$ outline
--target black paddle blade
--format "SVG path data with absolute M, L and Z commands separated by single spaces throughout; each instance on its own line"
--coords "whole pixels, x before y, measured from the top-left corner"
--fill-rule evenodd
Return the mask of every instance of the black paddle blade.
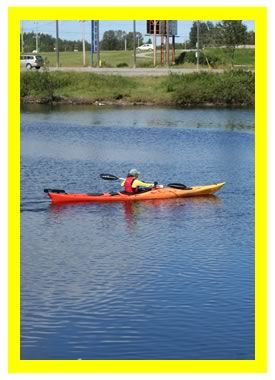
M 187 190 L 188 190 L 192 189 L 183 184 L 179 183 L 171 183 L 166 186 L 169 187 L 178 189 Z
M 105 180 L 117 180 L 120 178 L 116 176 L 111 174 L 103 173 L 101 175 L 100 173 L 100 178 L 104 179 Z
M 44 192 L 47 193 L 51 192 L 52 193 L 66 193 L 65 190 L 59 189 L 44 189 Z

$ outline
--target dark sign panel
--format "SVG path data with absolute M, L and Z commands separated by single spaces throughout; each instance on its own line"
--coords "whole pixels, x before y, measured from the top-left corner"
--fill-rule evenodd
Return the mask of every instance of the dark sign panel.
M 147 26 L 146 31 L 147 29 L 147 34 L 166 35 L 167 35 L 167 21 L 165 20 L 147 20 Z M 175 20 L 168 20 L 169 34 L 169 36 L 173 36 L 177 35 L 177 21 Z M 155 29 L 155 34 L 154 31 L 154 27 Z

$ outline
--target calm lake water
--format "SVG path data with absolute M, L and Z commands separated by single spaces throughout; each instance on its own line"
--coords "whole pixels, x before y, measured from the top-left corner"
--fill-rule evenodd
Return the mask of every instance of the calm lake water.
M 65 107 L 28 106 L 22 109 L 21 118 L 21 359 L 254 359 L 254 112 L 250 110 L 239 110 L 151 108 Z M 69 192 L 99 192 L 119 189 L 120 183 L 100 180 L 99 174 L 105 172 L 124 177 L 131 167 L 139 168 L 143 179 L 160 183 L 181 182 L 190 186 L 225 181 L 226 185 L 215 197 L 143 202 L 132 204 L 79 204 L 53 207 L 42 189 L 50 187 L 64 189 Z

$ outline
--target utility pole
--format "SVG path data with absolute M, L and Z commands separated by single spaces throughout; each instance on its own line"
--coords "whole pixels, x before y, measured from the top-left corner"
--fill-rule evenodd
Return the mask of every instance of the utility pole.
M 172 64 L 175 65 L 175 35 L 172 35 Z
M 82 23 L 83 23 L 82 28 L 82 42 L 83 58 L 83 66 L 86 66 L 86 55 L 85 40 L 85 20 L 83 20 Z
M 169 22 L 170 21 L 166 20 L 166 61 L 168 68 L 169 66 Z
M 23 27 L 23 21 L 21 21 L 21 53 L 24 53 L 24 42 Z
M 197 66 L 197 70 L 199 70 L 199 42 L 200 34 L 199 36 L 200 32 L 200 22 L 201 21 L 197 20 L 197 41 L 196 45 L 197 51 L 196 50 Z
M 99 20 L 96 21 L 97 25 L 97 31 L 96 29 L 97 37 L 96 35 L 97 41 L 97 67 L 101 67 L 100 54 L 100 48 L 99 33 Z
M 58 67 L 60 66 L 59 59 L 59 29 L 58 20 L 56 20 L 56 66 Z
M 39 52 L 38 37 L 39 39 L 38 32 L 38 22 L 37 21 L 35 22 L 36 26 L 36 31 L 35 35 L 36 41 L 36 52 L 38 53 Z
M 133 66 L 134 70 L 136 67 L 136 22 L 137 21 L 133 20 L 133 55 L 134 59 Z
M 93 58 L 94 42 L 94 22 L 92 19 L 91 24 L 91 67 L 93 67 Z
M 161 64 L 164 65 L 164 60 L 165 62 L 164 55 L 164 34 L 161 34 Z
M 154 52 L 154 68 L 156 65 L 156 47 L 157 49 L 156 44 L 156 20 L 154 20 L 154 46 L 153 44 Z

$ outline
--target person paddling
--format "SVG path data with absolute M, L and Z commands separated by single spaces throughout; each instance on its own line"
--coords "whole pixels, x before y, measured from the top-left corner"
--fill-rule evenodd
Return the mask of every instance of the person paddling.
M 143 191 L 147 191 L 157 186 L 157 182 L 151 183 L 147 183 L 139 179 L 138 178 L 140 174 L 137 169 L 131 169 L 127 175 L 126 179 L 121 183 L 121 186 L 124 186 L 125 192 L 128 193 L 138 193 Z

